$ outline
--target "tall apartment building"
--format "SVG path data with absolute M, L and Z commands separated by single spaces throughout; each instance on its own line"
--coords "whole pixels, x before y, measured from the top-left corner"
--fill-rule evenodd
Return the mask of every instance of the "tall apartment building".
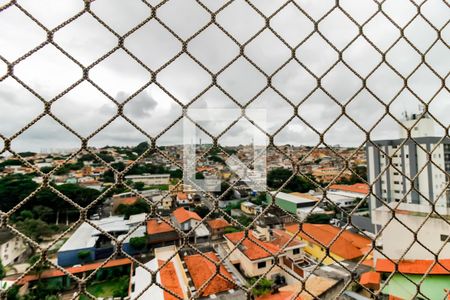
M 407 128 L 411 129 L 409 138 L 405 129 L 401 127 L 401 139 L 374 141 L 367 145 L 368 179 L 373 185 L 370 198 L 371 218 L 373 223 L 384 228 L 380 237 L 382 253 L 375 253 L 374 259 L 385 259 L 385 255 L 391 259 L 428 260 L 434 259 L 434 254 L 439 254 L 438 259 L 450 259 L 450 243 L 448 239 L 450 230 L 450 191 L 448 184 L 450 169 L 450 139 L 446 137 L 440 137 L 435 134 L 434 121 L 427 115 L 423 113 L 407 117 L 403 124 Z M 388 205 L 383 205 L 377 198 L 384 200 Z M 431 206 L 430 202 L 435 204 L 435 209 Z M 411 189 L 413 184 L 416 189 Z M 432 151 L 431 156 L 427 153 Z
M 436 204 L 436 208 L 445 210 L 450 207 L 450 193 L 447 187 L 448 177 L 445 172 L 450 173 L 450 138 L 436 136 L 434 122 L 427 114 L 414 114 L 408 117 L 402 124 L 407 128 L 411 128 L 411 135 L 412 139 L 407 137 L 407 131 L 401 126 L 401 139 L 373 141 L 367 145 L 368 177 L 369 181 L 374 183 L 372 192 L 378 197 L 387 202 L 402 202 L 425 205 L 429 204 L 428 200 Z M 381 202 L 372 195 L 370 201 L 370 207 L 374 209 L 381 206 Z M 431 157 L 426 153 L 433 151 Z M 390 166 L 389 159 L 393 159 Z M 410 188 L 414 184 L 415 189 Z

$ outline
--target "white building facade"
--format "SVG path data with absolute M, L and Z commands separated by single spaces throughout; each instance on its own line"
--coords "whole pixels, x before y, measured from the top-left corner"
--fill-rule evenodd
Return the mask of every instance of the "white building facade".
M 425 116 L 414 116 L 406 121 L 403 126 L 412 128 L 411 133 L 412 139 L 406 137 L 406 133 L 402 129 L 402 139 L 374 141 L 367 144 L 368 177 L 369 181 L 374 184 L 370 201 L 370 207 L 374 209 L 382 205 L 377 197 L 386 202 L 402 202 L 425 205 L 435 203 L 436 209 L 445 212 L 450 206 L 450 195 L 447 183 L 449 179 L 447 174 L 450 173 L 450 139 L 446 137 L 430 136 L 434 131 L 432 124 L 432 120 Z M 427 152 L 431 152 L 431 161 Z M 419 117 L 420 121 L 416 123 Z

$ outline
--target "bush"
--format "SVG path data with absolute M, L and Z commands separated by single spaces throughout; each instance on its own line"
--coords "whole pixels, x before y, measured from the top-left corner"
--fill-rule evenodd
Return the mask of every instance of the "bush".
M 306 223 L 319 224 L 329 224 L 332 217 L 331 215 L 323 214 L 310 214 L 306 219 Z
M 273 283 L 274 282 L 270 280 L 265 278 L 262 278 L 258 283 L 252 290 L 253 295 L 257 297 L 266 295 L 270 293 Z M 257 280 L 257 278 L 253 278 L 250 280 L 250 284 L 253 285 Z
M 91 258 L 91 252 L 88 250 L 82 250 L 78 252 L 77 255 L 79 259 L 85 261 Z
M 147 245 L 147 237 L 145 236 L 141 237 L 134 237 L 130 239 L 130 243 L 129 243 L 132 248 L 136 250 L 140 250 L 144 249 Z

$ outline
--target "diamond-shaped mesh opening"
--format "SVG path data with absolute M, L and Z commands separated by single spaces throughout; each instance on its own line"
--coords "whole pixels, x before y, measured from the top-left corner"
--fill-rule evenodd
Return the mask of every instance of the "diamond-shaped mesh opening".
M 449 296 L 450 222 L 449 53 L 449 6 L 445 0 L 327 1 L 182 0 L 84 1 L 20 1 L 0 1 L 0 224 L 0 298 L 5 299 L 383 299 L 445 299 Z

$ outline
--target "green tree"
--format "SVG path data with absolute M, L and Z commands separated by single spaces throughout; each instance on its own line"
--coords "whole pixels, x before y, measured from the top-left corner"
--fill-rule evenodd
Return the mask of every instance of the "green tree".
M 145 236 L 141 237 L 134 237 L 130 239 L 130 245 L 133 249 L 137 250 L 141 250 L 145 248 L 147 245 L 147 237 Z
M 18 221 L 16 224 L 16 227 L 18 230 L 34 240 L 39 242 L 42 241 L 43 237 L 51 236 L 54 232 L 49 225 L 45 222 L 41 220 L 37 219 L 26 219 L 22 221 Z
M 265 278 L 262 278 L 252 290 L 253 295 L 257 297 L 266 295 L 270 293 L 272 288 L 273 283 L 274 282 L 270 280 Z M 259 278 L 252 278 L 249 283 L 253 286 L 258 279 Z
M 306 223 L 319 224 L 329 224 L 331 219 L 332 219 L 332 216 L 327 214 L 310 214 L 306 219 Z
M 138 190 L 139 191 L 140 191 L 144 190 L 145 184 L 142 182 L 135 182 L 133 185 L 134 189 Z
M 211 211 L 205 206 L 196 206 L 194 210 L 201 218 L 203 218 Z
M 32 208 L 32 210 L 35 218 L 37 218 L 46 221 L 50 219 L 54 214 L 54 210 L 52 208 L 42 205 L 37 205 Z
M 307 175 L 308 179 L 302 176 L 295 176 L 290 179 L 293 174 L 291 170 L 283 168 L 277 168 L 270 171 L 267 176 L 267 183 L 270 188 L 277 189 L 281 187 L 284 183 L 288 181 L 288 182 L 284 188 L 285 191 L 294 192 L 299 192 L 304 193 L 317 187 L 310 181 L 314 181 L 313 175 Z
M 0 280 L 4 278 L 6 274 L 6 272 L 2 263 L 1 258 L 0 261 Z
M 20 218 L 23 220 L 32 219 L 33 217 L 33 213 L 31 211 L 27 210 L 22 210 L 20 213 Z
M 90 260 L 91 256 L 91 252 L 88 250 L 81 250 L 77 253 L 77 257 L 81 260 L 86 262 L 86 261 Z

